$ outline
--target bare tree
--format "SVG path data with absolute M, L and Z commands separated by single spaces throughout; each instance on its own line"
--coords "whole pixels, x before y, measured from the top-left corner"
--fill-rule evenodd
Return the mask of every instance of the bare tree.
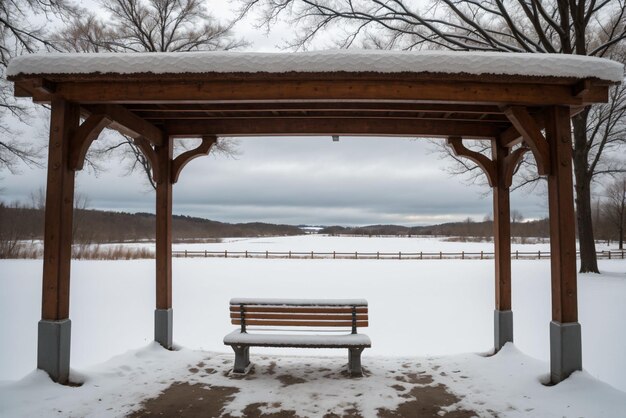
M 520 211 L 516 210 L 512 210 L 510 213 L 511 221 L 511 223 L 518 223 L 523 221 L 524 219 L 524 217 Z
M 56 49 L 53 43 L 48 40 L 46 26 L 51 16 L 62 16 L 69 19 L 77 10 L 71 2 L 66 0 L 2 0 L 0 4 L 0 170 L 7 169 L 12 173 L 16 173 L 17 165 L 20 161 L 30 166 L 40 165 L 41 149 L 24 138 L 17 139 L 19 132 L 14 126 L 17 121 L 11 120 L 24 121 L 28 116 L 28 106 L 15 100 L 13 96 L 12 85 L 6 81 L 6 68 L 10 60 L 17 55 L 24 53 L 30 53 L 42 50 L 52 50 Z M 38 24 L 32 22 L 43 22 Z
M 603 206 L 603 210 L 604 214 L 614 230 L 619 244 L 619 249 L 624 249 L 624 243 L 626 224 L 626 176 L 624 176 L 617 180 L 606 188 L 606 200 Z
M 206 9 L 206 3 L 199 0 L 100 0 L 99 4 L 107 15 L 104 19 L 93 13 L 87 13 L 75 19 L 66 27 L 54 35 L 55 46 L 67 51 L 84 52 L 187 52 L 198 50 L 229 50 L 248 45 L 245 41 L 232 35 L 232 27 L 235 22 L 223 23 L 216 20 Z M 157 188 L 151 176 L 150 162 L 130 137 L 117 138 L 113 142 L 103 141 L 104 145 L 94 149 L 89 155 L 95 155 L 94 159 L 103 158 L 115 152 L 121 152 L 128 163 L 128 172 L 139 171 L 145 173 L 147 181 L 152 188 Z M 212 147 L 211 152 L 234 156 L 237 152 L 236 142 L 220 140 Z M 177 149 L 187 149 L 189 141 L 176 141 Z
M 254 10 L 260 12 L 260 24 L 269 28 L 275 20 L 283 17 L 290 19 L 299 31 L 295 40 L 287 46 L 305 49 L 322 33 L 338 29 L 341 33 L 335 39 L 338 46 L 345 47 L 358 43 L 367 47 L 383 49 L 419 49 L 424 47 L 464 51 L 488 51 L 573 54 L 624 59 L 623 46 L 626 36 L 626 0 L 585 1 L 581 0 L 488 0 L 484 1 L 466 0 L 435 0 L 429 7 L 419 10 L 418 3 L 405 0 L 239 0 L 241 17 Z M 592 174 L 589 170 L 590 163 L 589 115 L 591 111 L 588 107 L 573 119 L 573 160 L 576 183 L 576 208 L 581 256 L 581 272 L 598 272 L 591 218 L 591 189 Z M 597 145 L 598 160 L 603 158 L 603 148 Z

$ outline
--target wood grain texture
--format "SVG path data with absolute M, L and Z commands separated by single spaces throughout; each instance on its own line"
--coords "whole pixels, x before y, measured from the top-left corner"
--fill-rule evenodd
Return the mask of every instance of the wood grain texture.
M 75 172 L 70 168 L 71 139 L 78 128 L 79 122 L 79 108 L 76 104 L 68 102 L 62 99 L 54 99 L 52 103 L 50 129 L 44 236 L 42 310 L 42 319 L 49 320 L 57 320 L 69 318 L 70 278 L 72 239 L 74 190 Z
M 546 113 L 546 135 L 550 150 L 550 174 L 548 178 L 548 192 L 550 227 L 552 309 L 552 319 L 559 323 L 578 322 L 577 302 L 576 238 L 572 172 L 572 151 L 569 109 L 565 107 L 555 106 L 548 109 Z
M 165 141 L 165 145 L 155 147 L 157 162 L 159 169 L 159 178 L 156 189 L 156 243 L 155 247 L 156 269 L 156 309 L 168 309 L 172 307 L 172 256 L 171 252 L 172 246 L 172 195 L 171 164 L 173 153 L 173 140 L 164 135 Z

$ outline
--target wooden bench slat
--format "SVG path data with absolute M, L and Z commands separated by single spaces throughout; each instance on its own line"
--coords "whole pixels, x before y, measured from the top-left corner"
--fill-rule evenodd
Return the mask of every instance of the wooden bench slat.
M 251 312 L 257 313 L 268 312 L 301 313 L 352 313 L 353 309 L 349 307 L 339 307 L 341 308 L 333 307 L 293 307 L 277 306 L 273 307 L 267 306 L 252 306 L 244 305 L 244 310 L 246 313 Z M 368 307 L 356 307 L 356 313 L 368 313 Z M 230 312 L 239 312 L 241 308 L 239 305 L 230 305 Z
M 352 321 L 302 321 L 294 320 L 296 321 L 284 320 L 285 321 L 277 320 L 266 320 L 252 319 L 250 320 L 246 319 L 246 325 L 254 325 L 277 326 L 298 326 L 321 327 L 352 327 Z M 368 327 L 368 321 L 357 321 L 357 327 Z M 231 324 L 237 325 L 241 325 L 241 319 L 233 319 Z
M 335 320 L 352 321 L 352 313 L 338 314 L 328 314 L 324 313 L 316 314 L 303 314 L 281 313 L 251 313 L 245 312 L 245 318 L 247 322 L 250 319 L 268 319 L 291 320 Z M 366 314 L 356 314 L 356 320 L 368 320 L 368 315 Z M 231 312 L 230 318 L 237 319 L 241 318 L 241 312 Z

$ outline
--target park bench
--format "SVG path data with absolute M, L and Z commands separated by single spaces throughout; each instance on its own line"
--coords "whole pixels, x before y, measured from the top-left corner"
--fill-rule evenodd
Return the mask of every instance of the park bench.
M 365 299 L 331 299 L 327 300 L 295 299 L 259 299 L 238 298 L 230 300 L 230 316 L 232 324 L 241 326 L 224 338 L 224 344 L 232 347 L 235 353 L 234 373 L 246 373 L 250 364 L 249 357 L 249 347 L 333 348 L 344 348 L 349 350 L 348 370 L 352 376 L 362 376 L 361 354 L 364 349 L 371 347 L 370 338 L 366 335 L 357 333 L 357 327 L 368 327 L 368 305 Z M 300 332 L 288 331 L 290 327 L 307 327 L 306 332 L 299 328 Z M 346 327 L 346 333 L 336 333 Z

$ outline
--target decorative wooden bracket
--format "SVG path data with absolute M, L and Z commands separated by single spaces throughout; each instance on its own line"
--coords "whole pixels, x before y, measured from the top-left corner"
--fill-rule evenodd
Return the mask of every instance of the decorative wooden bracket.
M 546 139 L 542 133 L 540 128 L 533 117 L 528 112 L 526 108 L 522 106 L 510 106 L 503 108 L 505 114 L 515 128 L 522 136 L 525 142 L 533 153 L 536 162 L 539 175 L 547 175 L 550 171 L 550 153 L 548 144 Z
M 452 149 L 455 156 L 468 158 L 479 166 L 483 171 L 487 177 L 489 185 L 494 188 L 497 184 L 497 172 L 495 163 L 486 156 L 475 151 L 470 150 L 463 145 L 463 141 L 461 137 L 450 137 L 447 139 L 447 143 Z
M 153 144 L 161 147 L 165 142 L 162 130 L 157 127 L 148 121 L 138 116 L 121 105 L 109 104 L 101 105 L 82 105 L 90 113 L 102 114 L 106 115 L 112 122 L 110 127 L 118 131 L 123 134 L 133 138 L 143 137 Z
M 69 169 L 75 171 L 82 170 L 87 152 L 93 141 L 97 139 L 102 130 L 108 126 L 112 121 L 103 114 L 92 114 L 78 127 L 71 140 L 71 147 L 69 159 Z
M 522 146 L 510 153 L 506 156 L 503 162 L 504 166 L 502 170 L 502 185 L 507 188 L 511 187 L 512 183 L 512 179 L 519 164 L 526 152 L 531 150 L 527 147 Z
M 151 144 L 149 140 L 141 136 L 133 139 L 135 145 L 141 150 L 143 154 L 148 160 L 152 169 L 152 176 L 155 183 L 160 183 L 161 177 L 159 167 L 157 154 Z
M 213 136 L 204 136 L 201 143 L 195 148 L 185 152 L 175 158 L 172 162 L 172 167 L 171 171 L 172 175 L 172 183 L 176 183 L 181 172 L 184 166 L 188 164 L 191 160 L 204 155 L 208 155 L 212 147 L 217 141 L 217 137 Z

